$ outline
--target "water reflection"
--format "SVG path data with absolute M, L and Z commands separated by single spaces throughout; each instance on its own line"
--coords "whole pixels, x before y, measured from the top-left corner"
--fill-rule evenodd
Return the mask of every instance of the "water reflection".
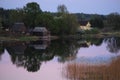
M 50 41 L 48 40 L 39 40 L 37 41 L 31 41 L 29 46 L 36 48 L 34 49 L 44 50 L 50 45 Z
M 0 61 L 1 59 L 2 54 L 3 56 L 4 51 L 4 47 L 2 41 L 0 44 Z
M 107 44 L 107 49 L 110 51 L 108 52 L 115 53 L 117 54 L 120 50 L 120 38 L 116 38 L 112 37 L 113 38 L 107 38 L 104 40 Z
M 119 69 L 120 65 L 120 38 L 107 38 L 105 39 L 101 41 L 102 40 L 97 40 L 97 42 L 101 42 L 103 43 L 97 44 L 101 46 L 95 47 L 97 46 L 94 42 L 90 41 L 92 42 L 85 41 L 87 44 L 87 46 L 83 46 L 86 47 L 90 47 L 88 48 L 83 48 L 81 47 L 78 52 L 78 54 L 76 60 L 72 61 L 73 62 L 68 62 L 66 66 L 63 69 L 63 75 L 67 78 L 71 80 L 119 80 L 120 78 L 120 67 Z M 104 48 L 105 46 L 106 48 L 110 53 L 106 52 L 107 51 L 102 51 L 103 49 L 101 51 L 101 48 Z M 111 53 L 115 53 L 116 54 L 111 54 Z M 88 43 L 90 44 L 89 46 Z M 100 48 L 100 52 L 99 50 Z
M 80 48 L 83 47 L 88 47 L 92 45 L 99 46 L 102 44 L 103 40 L 103 38 L 91 38 L 81 39 L 83 38 L 79 39 L 78 38 L 77 42 Z
M 45 50 L 47 47 L 44 47 L 44 45 L 46 46 L 48 42 L 46 41 L 37 41 L 35 42 L 31 42 L 25 43 L 27 42 L 21 42 L 7 43 L 6 48 L 11 57 L 11 60 L 14 65 L 15 63 L 17 67 L 25 67 L 23 68 L 27 69 L 27 71 L 31 72 L 35 72 L 39 70 L 41 65 L 42 60 L 43 61 L 47 61 L 53 58 L 54 57 L 53 54 L 50 54 L 49 51 Z
M 63 40 L 55 40 L 51 42 L 53 44 L 50 44 L 50 41 L 44 40 L 45 41 L 41 40 L 38 40 L 40 41 L 24 42 L 9 42 L 11 43 L 7 42 L 3 44 L 7 47 L 5 47 L 10 55 L 11 56 L 11 60 L 13 64 L 14 64 L 18 67 L 24 67 L 27 71 L 31 72 L 35 72 L 39 70 L 42 63 L 42 62 L 46 62 L 51 60 L 55 57 L 54 56 L 58 57 L 58 62 L 63 62 L 75 59 L 77 51 L 77 49 L 75 41 Z
M 58 61 L 61 62 L 70 61 L 76 58 L 76 56 L 79 46 L 78 46 L 76 41 L 72 40 L 56 40 L 51 42 L 54 44 L 51 44 L 51 50 L 55 55 L 56 56 L 58 57 Z
M 47 62 L 53 60 L 55 56 L 56 57 L 58 58 L 56 58 L 58 62 L 63 63 L 71 61 L 78 60 L 78 54 L 80 54 L 79 52 L 81 49 L 82 48 L 85 50 L 84 48 L 88 48 L 94 45 L 95 47 L 100 46 L 104 43 L 105 44 L 107 44 L 107 48 L 110 52 L 119 53 L 120 47 L 120 39 L 118 38 L 111 38 L 103 39 L 93 38 L 89 38 L 87 39 L 77 39 L 79 40 L 71 39 L 62 39 L 49 41 L 45 40 L 34 41 L 30 42 L 9 42 L 1 43 L 0 48 L 0 58 L 2 54 L 3 55 L 5 49 L 7 50 L 11 58 L 11 62 L 18 67 L 22 67 L 28 71 L 31 72 L 35 72 L 39 70 L 43 62 Z M 92 58 L 92 64 L 94 61 L 93 60 Z M 82 55 L 84 54 L 86 53 L 82 53 Z M 95 54 L 90 54 L 93 55 Z M 98 54 L 97 52 L 96 54 Z

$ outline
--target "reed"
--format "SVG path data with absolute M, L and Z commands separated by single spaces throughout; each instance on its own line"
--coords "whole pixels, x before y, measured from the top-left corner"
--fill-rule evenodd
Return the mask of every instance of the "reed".
M 118 59 L 113 60 L 110 64 L 108 64 L 104 65 L 106 64 L 96 65 L 83 64 L 73 63 L 68 63 L 66 67 L 65 68 L 64 73 L 65 71 L 65 77 L 69 78 L 71 80 L 120 80 L 120 58 Z

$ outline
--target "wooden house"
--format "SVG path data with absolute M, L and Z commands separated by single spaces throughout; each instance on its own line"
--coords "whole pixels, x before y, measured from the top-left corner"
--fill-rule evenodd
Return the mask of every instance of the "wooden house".
M 39 36 L 43 38 L 48 38 L 50 35 L 50 31 L 49 31 L 44 27 L 35 27 L 32 31 L 32 35 L 37 36 Z
M 19 34 L 23 33 L 22 34 L 26 32 L 27 30 L 26 25 L 25 27 L 24 23 L 20 22 L 21 23 L 14 23 L 14 24 L 11 29 L 12 32 L 15 33 L 21 33 Z
M 89 21 L 79 21 L 80 26 L 79 29 L 82 30 L 91 30 L 91 28 L 92 30 L 91 25 Z

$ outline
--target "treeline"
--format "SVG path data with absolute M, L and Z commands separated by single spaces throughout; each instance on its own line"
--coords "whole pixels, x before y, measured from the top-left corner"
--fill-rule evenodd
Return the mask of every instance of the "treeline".
M 8 29 L 12 27 L 14 23 L 19 22 L 23 22 L 27 27 L 29 29 L 33 28 L 37 26 L 41 26 L 45 27 L 49 30 L 50 30 L 52 34 L 57 35 L 64 35 L 75 34 L 79 26 L 79 21 L 88 21 L 90 22 L 92 27 L 95 28 L 97 28 L 101 30 L 106 31 L 120 30 L 120 14 L 118 13 L 112 13 L 108 15 L 89 14 L 79 13 L 69 13 L 66 6 L 64 5 L 59 5 L 57 8 L 58 12 L 54 13 L 48 12 L 43 12 L 41 8 L 40 9 L 40 5 L 35 2 L 30 2 L 32 3 L 27 3 L 23 8 L 11 9 L 6 9 L 0 8 L 0 30 Z
M 104 31 L 119 31 L 120 29 L 120 14 L 118 13 L 111 13 L 107 15 L 103 15 L 93 14 L 89 14 L 79 13 L 74 14 L 77 16 L 77 20 L 80 21 L 78 20 L 86 21 L 90 21 L 92 27 L 96 28 L 101 29 Z
M 29 29 L 36 27 L 36 26 L 45 27 L 49 30 L 50 30 L 52 34 L 59 35 L 64 35 L 73 34 L 75 33 L 78 26 L 77 22 L 77 18 L 72 14 L 69 13 L 66 6 L 64 5 L 59 5 L 57 9 L 58 10 L 57 15 L 53 15 L 53 13 L 47 12 L 43 12 L 40 7 L 36 2 L 30 2 L 32 3 L 27 3 L 23 8 L 17 9 L 6 9 L 0 8 L 0 25 L 1 29 L 3 29 L 10 28 L 14 23 L 19 22 L 23 22 L 27 27 Z

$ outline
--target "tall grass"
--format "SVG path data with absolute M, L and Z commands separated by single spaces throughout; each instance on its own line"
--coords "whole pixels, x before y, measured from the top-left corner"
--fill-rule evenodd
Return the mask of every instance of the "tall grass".
M 71 80 L 120 80 L 120 57 L 117 59 L 112 61 L 111 64 L 107 65 L 108 64 L 104 65 L 106 64 L 96 65 L 81 64 L 75 63 L 71 63 L 67 64 L 67 66 L 65 68 L 64 72 L 66 77 L 70 79 Z

